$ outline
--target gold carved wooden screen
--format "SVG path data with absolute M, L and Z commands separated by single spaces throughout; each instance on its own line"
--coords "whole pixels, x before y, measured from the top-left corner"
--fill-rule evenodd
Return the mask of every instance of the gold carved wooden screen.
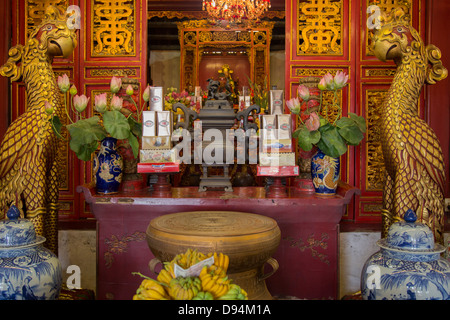
M 286 78 L 285 76 L 286 100 L 295 96 L 300 79 L 313 76 L 318 78 L 329 72 L 334 75 L 338 70 L 349 74 L 349 83 L 339 98 L 342 106 L 344 115 L 353 112 L 365 117 L 368 127 L 365 138 L 359 146 L 349 148 L 348 152 L 341 158 L 341 180 L 361 189 L 361 193 L 348 207 L 344 219 L 360 221 L 381 221 L 380 217 L 382 198 L 382 187 L 384 183 L 384 162 L 381 152 L 381 143 L 377 124 L 382 100 L 392 81 L 395 70 L 395 64 L 379 62 L 370 49 L 370 36 L 366 23 L 368 17 L 367 8 L 371 5 L 378 5 L 381 11 L 390 12 L 394 7 L 401 6 L 412 15 L 412 24 L 424 36 L 424 0 L 286 0 Z M 423 116 L 423 100 L 420 114 Z
M 13 37 L 12 46 L 26 41 L 28 35 L 39 22 L 44 13 L 47 6 L 52 5 L 65 12 L 69 5 L 77 5 L 80 9 L 81 17 L 81 28 L 77 31 L 78 45 L 73 54 L 68 59 L 55 59 L 52 66 L 56 76 L 66 73 L 71 81 L 78 88 L 78 94 L 84 94 L 91 98 L 87 110 L 88 116 L 92 115 L 93 111 L 94 95 L 110 91 L 110 80 L 112 76 L 127 77 L 139 85 L 134 87 L 138 103 L 144 103 L 140 98 L 147 82 L 147 0 L 13 0 L 12 4 L 13 12 Z M 62 183 L 60 187 L 60 220 L 70 220 L 92 216 L 91 212 L 82 195 L 76 191 L 76 186 L 92 182 L 92 162 L 80 161 L 67 145 L 64 149 L 59 151 L 65 153 L 67 161 L 63 164 Z M 26 110 L 26 93 L 23 83 L 13 83 L 12 88 L 11 111 L 11 120 L 15 119 Z
M 211 54 L 211 51 L 227 51 L 231 54 L 245 54 L 248 58 L 250 68 L 248 76 L 253 83 L 264 85 L 264 80 L 267 76 L 267 83 L 270 83 L 270 44 L 272 36 L 273 22 L 263 22 L 256 28 L 252 28 L 248 29 L 235 27 L 223 28 L 211 25 L 205 20 L 192 20 L 178 23 L 181 57 L 181 77 L 180 84 L 181 90 L 189 90 L 197 86 L 205 87 L 200 81 L 202 71 L 200 67 L 202 58 L 205 54 Z

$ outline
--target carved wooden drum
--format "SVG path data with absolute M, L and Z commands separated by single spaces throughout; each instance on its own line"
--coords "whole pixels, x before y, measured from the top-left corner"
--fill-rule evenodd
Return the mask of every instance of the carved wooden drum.
M 163 262 L 170 261 L 178 254 L 185 253 L 188 248 L 195 249 L 206 254 L 210 252 L 221 252 L 229 256 L 230 260 L 228 271 L 228 277 L 247 291 L 250 300 L 266 300 L 272 298 L 266 287 L 265 279 L 272 275 L 278 268 L 278 262 L 271 257 L 277 249 L 280 242 L 280 229 L 274 219 L 260 215 L 247 213 L 226 211 L 194 211 L 169 214 L 153 219 L 148 226 L 146 233 L 148 245 L 157 260 Z M 267 262 L 272 268 L 266 275 L 264 269 Z M 150 262 L 152 271 L 154 272 L 155 260 Z

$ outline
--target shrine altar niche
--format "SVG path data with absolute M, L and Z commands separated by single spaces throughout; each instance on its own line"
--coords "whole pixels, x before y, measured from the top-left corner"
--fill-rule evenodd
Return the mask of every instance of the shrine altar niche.
M 88 185 L 78 186 L 77 191 L 83 194 L 97 221 L 97 299 L 102 300 L 108 299 L 123 300 L 131 299 L 142 279 L 131 273 L 138 272 L 156 278 L 149 268 L 149 263 L 154 257 L 148 246 L 146 239 L 146 230 L 151 220 L 166 214 L 193 211 L 234 211 L 258 214 L 272 218 L 277 222 L 281 232 L 281 239 L 277 250 L 273 256 L 279 263 L 279 269 L 266 280 L 267 289 L 276 300 L 291 296 L 300 299 L 338 299 L 339 259 L 339 223 L 348 205 L 355 194 L 359 194 L 360 190 L 345 183 L 341 183 L 335 196 L 323 198 L 308 192 L 298 191 L 293 187 L 287 187 L 288 196 L 284 198 L 267 198 L 263 187 L 236 187 L 232 192 L 216 191 L 199 192 L 197 187 L 188 187 L 172 188 L 172 196 L 165 198 L 153 198 L 149 190 L 105 196 L 97 195 L 93 186 Z

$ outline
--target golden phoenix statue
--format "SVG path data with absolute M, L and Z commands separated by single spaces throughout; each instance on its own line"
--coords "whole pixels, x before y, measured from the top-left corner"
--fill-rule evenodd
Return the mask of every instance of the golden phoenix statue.
M 6 212 L 10 205 L 15 204 L 21 212 L 22 216 L 32 221 L 36 229 L 36 233 L 47 238 L 45 245 L 57 255 L 58 237 L 57 232 L 60 166 L 65 160 L 64 155 L 60 151 L 60 144 L 65 142 L 54 134 L 49 114 L 45 112 L 45 103 L 48 102 L 60 119 L 65 119 L 65 111 L 52 67 L 53 58 L 57 56 L 68 57 L 73 51 L 77 44 L 75 30 L 69 28 L 66 22 L 67 16 L 54 7 L 48 7 L 41 23 L 30 35 L 26 45 L 17 45 L 9 50 L 9 59 L 0 69 L 0 74 L 11 78 L 11 81 L 22 81 L 26 84 L 27 98 L 27 110 L 14 121 L 9 126 L 0 146 L 0 218 L 4 218 Z
M 375 56 L 382 61 L 393 60 L 397 66 L 396 72 L 391 86 L 383 103 L 380 120 L 381 128 L 382 147 L 386 173 L 386 179 L 383 194 L 383 208 L 382 237 L 387 237 L 387 231 L 392 223 L 402 218 L 409 208 L 416 212 L 418 220 L 426 224 L 433 230 L 435 241 L 443 244 L 444 211 L 445 166 L 441 147 L 436 135 L 430 126 L 418 116 L 418 105 L 420 93 L 424 84 L 433 84 L 447 77 L 448 72 L 441 62 L 441 51 L 433 45 L 425 46 L 419 34 L 410 24 L 410 18 L 402 10 L 398 10 L 390 16 L 381 17 L 381 28 L 375 32 L 372 41 Z

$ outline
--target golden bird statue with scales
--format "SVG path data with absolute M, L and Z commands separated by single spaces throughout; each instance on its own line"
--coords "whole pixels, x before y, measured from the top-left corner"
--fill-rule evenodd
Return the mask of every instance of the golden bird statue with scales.
M 436 242 L 443 244 L 445 175 L 445 165 L 441 147 L 438 139 L 432 128 L 418 115 L 419 99 L 424 84 L 433 84 L 447 77 L 448 71 L 442 64 L 440 50 L 432 44 L 425 46 L 419 34 L 410 24 L 410 16 L 400 8 L 389 15 L 380 16 L 381 27 L 374 32 L 372 40 L 373 51 L 376 57 L 383 62 L 393 60 L 397 67 L 395 75 L 381 108 L 380 124 L 383 155 L 386 173 L 386 179 L 383 192 L 382 229 L 382 238 L 387 237 L 387 231 L 392 223 L 402 218 L 409 208 L 416 212 L 419 221 L 428 225 L 433 231 Z
M 51 116 L 46 111 L 45 105 L 47 101 L 61 120 L 65 118 L 64 106 L 52 67 L 53 58 L 58 56 L 67 57 L 71 55 L 77 44 L 76 30 L 70 29 L 67 23 L 68 16 L 55 7 L 48 7 L 40 24 L 31 32 L 25 45 L 17 45 L 9 50 L 9 59 L 0 69 L 0 74 L 6 77 L 10 77 L 12 81 L 23 81 L 26 87 L 27 104 L 26 111 L 10 124 L 3 138 L 0 148 L 0 218 L 4 218 L 7 210 L 13 204 L 17 206 L 21 212 L 21 216 L 33 222 L 37 234 L 43 236 L 47 239 L 45 246 L 57 254 L 57 231 L 60 172 L 61 165 L 66 159 L 60 148 L 61 144 L 66 142 L 56 136 L 49 120 Z

